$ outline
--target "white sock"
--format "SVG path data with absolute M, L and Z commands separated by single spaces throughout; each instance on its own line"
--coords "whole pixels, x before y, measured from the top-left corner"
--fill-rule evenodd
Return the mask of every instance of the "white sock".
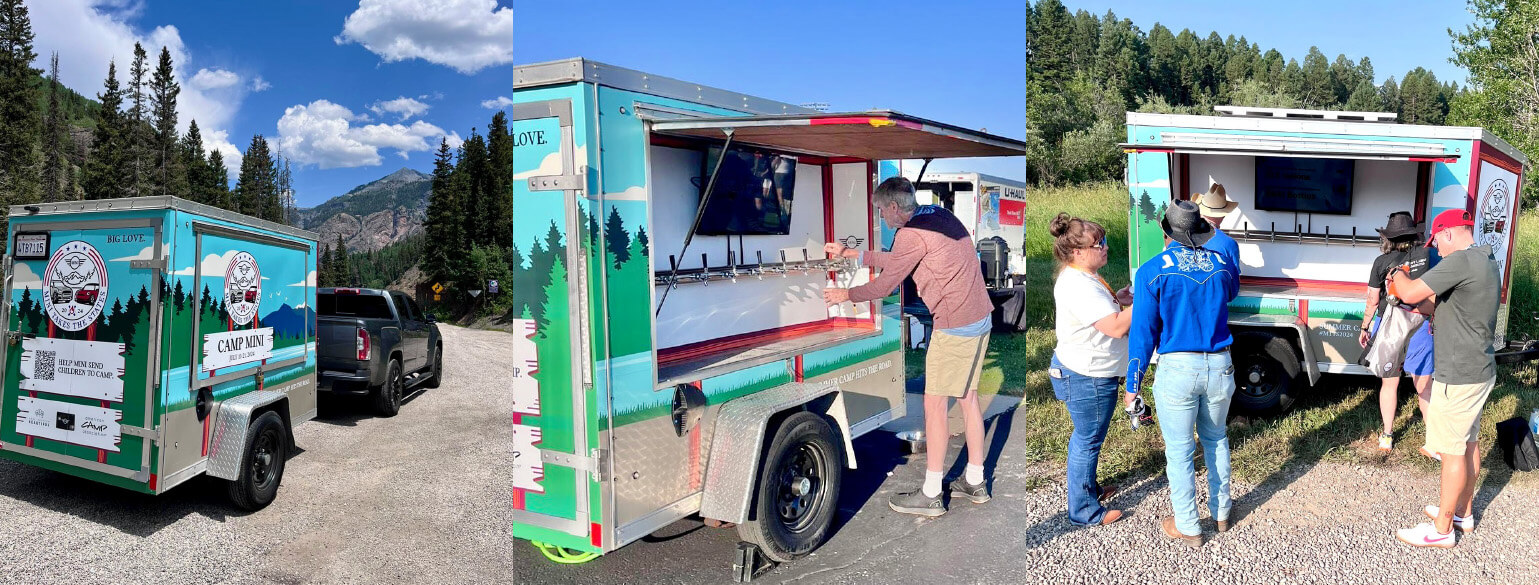
M 922 489 L 924 495 L 931 498 L 939 496 L 941 492 L 941 486 L 944 475 L 944 471 L 928 471 L 927 469 L 924 483 Z
M 983 483 L 984 479 L 984 467 L 980 465 L 967 464 L 965 468 L 965 480 L 968 485 L 978 485 Z

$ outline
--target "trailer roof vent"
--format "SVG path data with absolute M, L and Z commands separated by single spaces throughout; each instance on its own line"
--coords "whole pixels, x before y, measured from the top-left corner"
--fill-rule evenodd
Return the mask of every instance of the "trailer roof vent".
M 1214 110 L 1223 116 L 1286 119 L 1308 119 L 1350 122 L 1395 123 L 1398 117 L 1396 113 L 1316 110 L 1285 108 L 1269 108 L 1238 106 L 1214 106 Z

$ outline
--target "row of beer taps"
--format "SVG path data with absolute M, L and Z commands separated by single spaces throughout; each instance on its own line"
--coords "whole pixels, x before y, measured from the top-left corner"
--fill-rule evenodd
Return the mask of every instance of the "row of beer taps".
M 701 268 L 680 268 L 676 256 L 669 255 L 670 270 L 666 273 L 654 273 L 654 285 L 672 288 L 680 284 L 700 282 L 707 285 L 714 280 L 728 280 L 735 283 L 740 278 L 752 278 L 761 280 L 767 275 L 778 275 L 784 278 L 793 273 L 805 274 L 815 272 L 840 272 L 853 271 L 856 267 L 854 261 L 847 259 L 812 259 L 807 248 L 801 248 L 800 262 L 788 260 L 784 249 L 779 251 L 780 263 L 765 263 L 762 251 L 755 251 L 756 264 L 741 264 L 735 251 L 727 251 L 727 266 L 710 267 L 707 253 L 701 253 L 702 264 Z

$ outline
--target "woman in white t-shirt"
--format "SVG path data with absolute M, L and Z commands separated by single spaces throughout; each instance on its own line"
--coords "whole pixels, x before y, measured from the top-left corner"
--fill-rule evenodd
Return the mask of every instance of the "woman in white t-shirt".
M 1119 389 L 1128 364 L 1127 336 L 1131 319 L 1132 296 L 1127 288 L 1115 292 L 1097 272 L 1109 261 L 1105 228 L 1096 223 L 1061 213 L 1051 222 L 1050 233 L 1055 237 L 1053 253 L 1060 266 L 1054 288 L 1057 342 L 1049 373 L 1056 397 L 1065 403 L 1074 427 L 1068 446 L 1068 518 L 1076 525 L 1111 524 L 1122 517 L 1121 511 L 1100 505 L 1116 491 L 1116 486 L 1101 486 L 1097 481 L 1097 469 L 1100 450 L 1120 397 Z

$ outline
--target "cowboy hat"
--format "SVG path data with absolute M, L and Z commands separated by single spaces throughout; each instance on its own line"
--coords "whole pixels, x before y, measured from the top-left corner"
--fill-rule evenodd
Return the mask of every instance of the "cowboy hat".
M 1214 227 L 1201 217 L 1198 204 L 1188 201 L 1175 200 L 1167 206 L 1161 221 L 1161 225 L 1165 234 L 1172 239 L 1188 247 L 1200 247 L 1208 241 L 1214 234 Z
M 1398 211 L 1390 214 L 1389 218 L 1384 228 L 1376 228 L 1377 232 L 1384 238 L 1391 240 L 1405 239 L 1419 235 L 1421 231 L 1421 224 L 1416 223 L 1409 212 L 1403 211 Z
M 1238 203 L 1228 200 L 1226 191 L 1223 185 L 1219 183 L 1213 183 L 1207 193 L 1193 193 L 1190 200 L 1198 205 L 1202 216 L 1211 217 L 1222 217 L 1226 216 L 1238 207 Z

